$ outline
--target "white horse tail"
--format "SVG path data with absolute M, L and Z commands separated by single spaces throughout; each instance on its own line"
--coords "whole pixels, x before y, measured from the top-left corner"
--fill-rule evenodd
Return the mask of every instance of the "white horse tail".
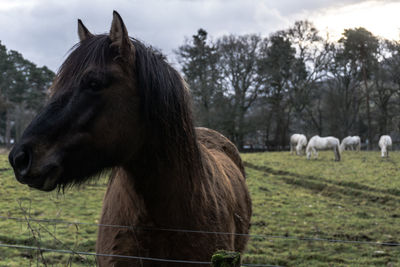
M 307 159 L 310 159 L 311 157 L 312 152 L 311 151 L 312 149 L 310 143 L 309 143 L 306 148 L 306 155 Z
M 392 145 L 392 142 L 391 137 L 387 135 L 382 135 L 384 136 L 381 136 L 378 144 L 381 149 L 381 156 L 384 157 L 388 157 L 388 147 L 389 149 Z
M 340 161 L 341 159 L 341 145 L 340 147 L 339 143 L 335 146 L 334 150 L 335 156 L 335 161 Z

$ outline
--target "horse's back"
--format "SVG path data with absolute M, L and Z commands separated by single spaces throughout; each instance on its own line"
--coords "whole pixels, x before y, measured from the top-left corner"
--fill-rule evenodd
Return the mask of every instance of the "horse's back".
M 340 142 L 338 138 L 332 136 L 322 137 L 321 137 L 317 135 L 311 138 L 309 142 L 309 146 L 313 147 L 317 149 L 329 149 L 334 147 L 338 147 L 340 144 Z
M 327 139 L 327 140 L 330 145 L 330 147 L 338 147 L 340 144 L 340 140 L 337 138 L 332 136 L 328 136 Z
M 349 139 L 350 139 L 349 142 L 351 145 L 356 145 L 360 143 L 361 141 L 360 137 L 358 136 L 350 136 Z
M 218 132 L 214 130 L 203 127 L 196 127 L 196 133 L 198 142 L 203 145 L 208 149 L 212 149 L 220 151 L 226 154 L 237 166 L 245 178 L 245 173 L 244 166 L 237 148 L 230 140 L 223 135 Z

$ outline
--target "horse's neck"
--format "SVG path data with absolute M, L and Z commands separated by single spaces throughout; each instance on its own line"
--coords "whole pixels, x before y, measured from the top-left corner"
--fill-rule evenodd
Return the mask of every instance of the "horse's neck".
M 148 164 L 139 163 L 140 165 L 134 164 L 124 167 L 122 171 L 125 172 L 126 176 L 134 185 L 132 188 L 134 194 L 138 195 L 143 200 L 148 216 L 152 218 L 157 218 L 158 222 L 152 222 L 158 225 L 166 227 L 176 227 L 180 225 L 188 225 L 187 222 L 192 216 L 194 195 L 196 191 L 194 187 L 193 174 L 183 168 L 178 169 L 170 167 L 170 164 L 163 164 L 163 166 L 153 166 L 158 163 L 148 161 Z

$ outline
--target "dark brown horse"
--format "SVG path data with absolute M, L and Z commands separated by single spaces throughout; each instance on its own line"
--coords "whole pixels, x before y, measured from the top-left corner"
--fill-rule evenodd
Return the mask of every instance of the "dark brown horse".
M 183 232 L 162 231 L 154 228 L 198 230 L 218 232 L 248 233 L 251 214 L 251 203 L 245 180 L 243 165 L 236 147 L 220 133 L 204 128 L 194 128 L 191 115 L 189 91 L 179 74 L 167 63 L 162 55 L 138 41 L 129 37 L 121 17 L 114 11 L 110 35 L 92 35 L 79 20 L 78 29 L 80 40 L 61 67 L 52 86 L 50 101 L 41 113 L 28 126 L 19 142 L 10 153 L 9 159 L 18 181 L 40 190 L 49 191 L 82 183 L 112 168 L 112 173 L 104 200 L 101 219 L 101 224 L 128 225 L 135 228 L 99 227 L 97 253 L 137 256 L 179 260 L 209 261 L 212 254 L 219 249 L 244 251 L 247 241 L 246 236 Z M 100 266 L 187 266 L 187 264 L 167 263 L 102 256 L 97 258 Z

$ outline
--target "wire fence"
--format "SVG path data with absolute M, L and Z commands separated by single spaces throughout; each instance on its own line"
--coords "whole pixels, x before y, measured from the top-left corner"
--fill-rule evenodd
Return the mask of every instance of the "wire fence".
M 362 244 L 366 245 L 383 246 L 389 246 L 400 247 L 400 243 L 394 242 L 367 241 L 335 239 L 312 237 L 286 236 L 287 235 L 266 235 L 238 233 L 226 232 L 220 232 L 201 230 L 176 229 L 162 228 L 151 227 L 122 225 L 104 224 L 81 222 L 76 222 L 59 220 L 49 219 L 40 219 L 28 218 L 29 221 L 38 222 L 42 222 L 59 224 L 78 225 L 88 225 L 100 227 L 125 228 L 133 230 L 158 231 L 178 232 L 183 233 L 208 234 L 223 235 L 246 236 L 250 238 L 277 239 L 285 239 L 303 241 L 313 241 L 335 243 Z M 20 221 L 26 221 L 26 219 L 24 218 L 1 216 L 0 214 L 0 219 L 6 219 Z
M 151 227 L 124 225 L 102 224 L 96 223 L 67 221 L 56 219 L 35 219 L 25 215 L 25 218 L 19 217 L 4 216 L 0 215 L 0 219 L 5 220 L 11 220 L 30 223 L 30 222 L 55 224 L 78 225 L 83 225 L 101 227 L 123 228 L 132 230 L 155 231 L 164 231 L 181 233 L 204 234 L 223 235 L 246 236 L 250 238 L 275 239 L 280 239 L 305 242 L 320 242 L 337 243 L 354 244 L 380 246 L 400 247 L 400 243 L 394 242 L 365 241 L 355 240 L 332 239 L 326 238 L 273 235 L 263 234 L 265 235 L 239 233 L 196 230 L 184 229 L 174 229 Z M 157 262 L 176 263 L 194 265 L 210 265 L 212 262 L 185 260 L 156 258 L 135 256 L 131 255 L 124 255 L 106 254 L 81 251 L 77 251 L 70 249 L 56 249 L 41 247 L 37 243 L 37 246 L 29 246 L 14 244 L 0 243 L 0 247 L 29 250 L 43 252 L 50 252 L 68 254 L 74 254 L 80 256 L 94 256 L 122 258 Z M 280 267 L 279 265 L 243 263 L 242 266 L 253 267 L 273 266 Z M 63 245 L 65 245 L 53 235 L 51 236 Z M 44 229 L 51 234 L 47 229 L 42 227 L 41 229 Z
M 189 264 L 208 265 L 212 263 L 210 262 L 195 261 L 183 260 L 165 259 L 148 257 L 144 257 L 125 255 L 108 254 L 89 252 L 79 251 L 65 250 L 45 248 L 41 248 L 37 247 L 20 245 L 8 244 L 0 243 L 0 247 L 5 247 L 21 249 L 36 250 L 38 250 L 48 252 L 52 252 L 68 254 L 75 254 L 91 256 L 98 256 L 111 257 L 129 259 L 134 259 L 141 260 L 158 262 L 179 263 Z
M 187 264 L 194 265 L 210 265 L 211 261 L 197 261 L 189 260 L 167 259 L 150 257 L 146 257 L 127 255 L 108 254 L 71 250 L 73 249 L 57 249 L 41 247 L 38 243 L 37 246 L 28 246 L 24 245 L 1 243 L 0 241 L 0 247 L 7 248 L 30 250 L 42 252 L 50 252 L 75 255 L 82 256 L 109 257 L 129 259 L 134 259 L 144 261 Z M 159 231 L 182 232 L 190 233 L 213 234 L 231 235 L 250 236 L 253 235 L 246 234 L 222 232 L 202 231 L 178 229 L 170 229 L 162 228 L 130 226 L 122 225 L 101 224 L 82 222 L 75 222 L 50 219 L 36 219 L 28 217 L 22 218 L 6 216 L 0 216 L 0 219 L 7 220 L 11 220 L 23 222 L 27 222 L 30 229 L 32 230 L 32 227 L 29 222 L 76 225 L 87 225 L 101 227 L 126 228 L 134 230 Z M 284 267 L 279 265 L 263 264 L 242 263 L 241 266 L 252 267 Z M 40 228 L 46 230 L 55 240 L 64 244 L 53 235 L 45 228 Z M 41 255 L 42 259 L 43 255 Z
M 30 246 L 15 244 L 0 243 L 0 247 L 6 248 L 30 250 L 38 252 L 38 256 L 46 266 L 46 261 L 42 252 L 50 252 L 74 255 L 78 256 L 81 261 L 88 261 L 88 259 L 81 256 L 110 257 L 141 260 L 142 261 L 147 261 L 173 263 L 177 263 L 191 265 L 211 265 L 210 261 L 196 261 L 185 259 L 169 259 L 146 257 L 131 255 L 124 255 L 106 254 L 83 251 L 77 251 L 68 247 L 45 227 L 41 223 L 60 225 L 58 224 L 73 225 L 78 228 L 79 225 L 102 227 L 123 228 L 138 231 L 157 231 L 181 233 L 221 235 L 245 236 L 250 238 L 263 239 L 280 239 L 304 242 L 322 242 L 335 243 L 354 244 L 380 246 L 400 247 L 400 243 L 396 242 L 365 241 L 361 240 L 355 240 L 333 239 L 316 237 L 263 234 L 255 234 L 224 232 L 220 232 L 203 230 L 177 229 L 129 225 L 123 225 L 107 224 L 72 221 L 68 221 L 57 219 L 40 219 L 32 218 L 30 214 L 31 202 L 30 198 L 20 198 L 19 205 L 24 217 L 16 217 L 0 215 L 0 220 L 12 220 L 26 223 L 37 246 Z M 36 223 L 40 226 L 40 230 L 45 230 L 55 240 L 62 245 L 62 249 L 41 247 L 40 236 L 40 232 L 31 225 L 32 221 Z M 241 263 L 241 265 L 250 267 L 275 266 L 277 267 L 281 265 Z M 29 208 L 22 208 L 22 200 L 29 200 Z M 69 261 L 73 260 L 70 257 Z
M 47 252 L 51 252 L 69 254 L 77 254 L 89 256 L 95 256 L 112 257 L 128 259 L 134 259 L 146 261 L 160 262 L 171 263 L 189 264 L 202 265 L 210 265 L 212 262 L 196 261 L 182 260 L 166 259 L 147 257 L 130 256 L 126 255 L 107 254 L 99 253 L 88 252 L 78 251 L 64 250 L 45 248 L 40 248 L 31 246 L 17 245 L 0 243 L 0 247 L 14 248 L 18 249 L 37 250 Z M 284 266 L 265 264 L 249 264 L 243 263 L 242 266 L 251 267 L 282 267 Z
M 31 232 L 32 236 L 36 243 L 36 246 L 30 246 L 15 244 L 0 243 L 0 247 L 37 251 L 45 264 L 45 261 L 42 252 L 50 252 L 76 255 L 86 262 L 86 259 L 81 256 L 91 256 L 110 257 L 141 260 L 141 261 L 147 261 L 177 263 L 195 265 L 210 265 L 212 262 L 204 261 L 183 260 L 173 259 L 168 259 L 145 257 L 130 255 L 124 255 L 106 254 L 83 251 L 77 251 L 69 248 L 46 228 L 40 224 L 45 223 L 57 225 L 61 224 L 74 225 L 78 228 L 79 225 L 102 227 L 123 228 L 132 230 L 151 231 L 163 231 L 180 233 L 203 234 L 222 235 L 245 236 L 250 238 L 265 239 L 282 239 L 294 241 L 309 242 L 323 242 L 336 243 L 355 244 L 379 246 L 383 246 L 400 247 L 400 243 L 394 242 L 367 241 L 355 240 L 331 239 L 327 238 L 280 235 L 264 234 L 263 235 L 257 234 L 238 233 L 228 232 L 221 232 L 202 230 L 180 229 L 176 229 L 152 227 L 129 225 L 125 225 L 105 224 L 73 221 L 68 221 L 57 219 L 40 219 L 32 218 L 30 214 L 30 204 L 28 209 L 22 207 L 22 200 L 29 200 L 29 205 L 32 201 L 28 198 L 20 198 L 19 203 L 20 209 L 23 213 L 24 217 L 0 216 L 0 220 L 10 220 L 26 222 L 28 227 Z M 40 240 L 40 231 L 35 230 L 30 223 L 33 222 L 39 224 L 41 230 L 45 230 L 52 238 L 62 245 L 65 249 L 58 249 L 41 247 L 40 243 L 37 239 L 35 233 L 37 233 Z M 242 263 L 242 266 L 254 267 L 271 266 L 282 267 L 279 265 Z

